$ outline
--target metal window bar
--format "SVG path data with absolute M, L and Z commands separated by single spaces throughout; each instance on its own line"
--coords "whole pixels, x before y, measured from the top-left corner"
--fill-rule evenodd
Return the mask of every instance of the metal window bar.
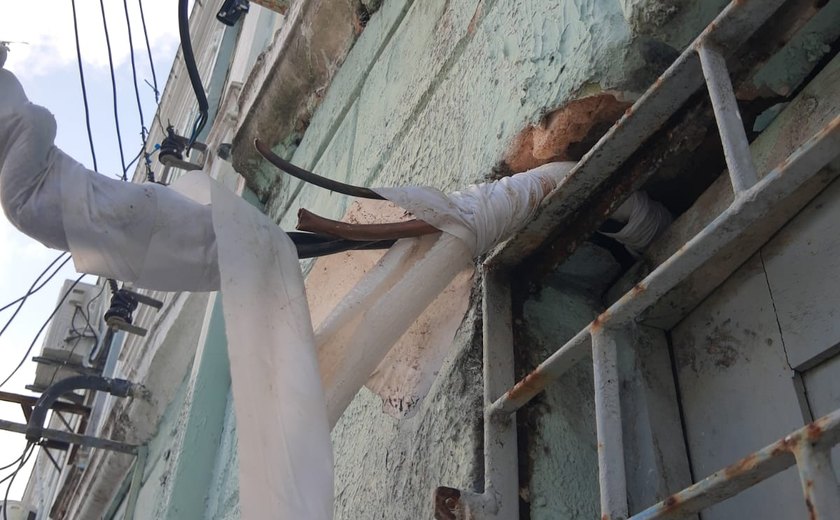
M 800 188 L 840 152 L 840 116 L 832 121 L 758 182 L 722 50 L 738 48 L 785 2 L 781 0 L 735 1 L 728 6 L 580 162 L 552 197 L 562 200 L 563 194 L 583 189 L 574 183 L 596 186 L 620 166 L 706 81 L 720 135 L 735 197 L 732 205 L 643 280 L 519 382 L 486 406 L 484 426 L 485 448 L 485 490 L 481 495 L 440 486 L 435 493 L 436 518 L 512 519 L 518 517 L 515 422 L 511 415 L 587 355 L 587 349 L 592 347 L 595 392 L 602 519 L 628 517 L 616 362 L 617 336 L 630 327 L 644 311 L 773 210 L 774 204 Z M 793 453 L 802 475 L 806 502 L 816 518 L 840 518 L 840 497 L 826 450 L 836 443 L 840 410 L 783 439 L 785 460 L 774 445 L 751 456 L 780 462 L 757 464 L 742 479 L 725 470 L 693 486 L 633 518 L 664 518 L 682 516 L 717 503 L 793 464 Z M 484 325 L 498 329 L 484 333 L 485 397 L 488 401 L 499 393 L 495 385 L 512 374 L 512 346 L 510 292 L 503 270 L 515 263 L 518 256 L 535 252 L 534 236 L 544 236 L 572 210 L 555 200 L 544 205 L 535 222 L 489 257 L 484 266 Z M 827 433 L 817 442 L 806 434 L 815 428 Z

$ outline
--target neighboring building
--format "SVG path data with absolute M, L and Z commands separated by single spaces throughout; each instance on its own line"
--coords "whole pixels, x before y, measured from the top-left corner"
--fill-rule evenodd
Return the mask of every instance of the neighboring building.
M 284 229 L 293 229 L 299 207 L 337 219 L 347 212 L 350 200 L 285 176 L 259 157 L 252 144 L 256 136 L 297 165 L 346 182 L 363 186 L 428 185 L 449 191 L 556 160 L 579 160 L 595 146 L 523 233 L 489 255 L 475 282 L 475 296 L 430 393 L 407 419 L 385 415 L 380 400 L 363 388 L 332 432 L 336 462 L 336 519 L 458 518 L 469 507 L 474 518 L 618 518 L 639 512 L 840 407 L 840 267 L 839 122 L 840 112 L 840 0 L 817 2 L 670 0 L 383 0 L 296 0 L 284 15 L 256 6 L 232 29 L 215 22 L 217 7 L 196 3 L 190 20 L 194 50 L 212 109 L 202 140 L 208 146 L 202 169 L 259 206 Z M 238 519 L 236 434 L 221 306 L 216 294 L 151 294 L 163 307 L 140 306 L 134 323 L 150 331 L 146 337 L 119 333 L 112 343 L 104 374 L 143 384 L 148 393 L 131 399 L 89 395 L 86 434 L 146 446 L 142 458 L 99 449 L 69 450 L 60 460 L 60 473 L 40 454 L 23 502 L 39 518 Z M 665 502 L 661 509 L 706 507 L 701 518 L 804 518 L 811 511 L 840 514 L 836 480 L 826 457 L 813 464 L 793 440 L 722 474 L 723 488 L 702 488 L 700 499 L 680 496 Z M 759 184 L 752 191 L 748 168 L 733 168 L 738 197 L 734 196 L 712 105 L 703 87 L 703 70 L 695 54 L 656 80 L 706 28 L 727 56 Z M 641 188 L 673 212 L 673 224 L 637 257 L 596 231 L 629 194 Z M 195 116 L 195 101 L 179 54 L 161 100 L 158 118 L 186 134 Z M 746 157 L 744 144 L 724 131 L 731 165 Z M 716 506 L 705 499 L 723 495 L 784 469 L 756 486 Z M 802 488 L 790 449 L 811 475 Z M 818 452 L 838 436 L 819 426 Z M 183 172 L 155 165 L 157 176 L 167 182 Z M 730 109 L 719 114 L 724 129 L 739 117 Z M 484 406 L 499 398 L 497 412 L 485 422 Z M 789 155 L 816 136 L 804 159 Z M 707 75 L 715 62 L 714 48 L 704 56 Z M 535 395 L 510 422 L 505 415 Z M 809 164 L 817 175 L 798 183 Z M 531 371 L 550 356 L 560 362 Z M 156 123 L 151 141 L 164 138 Z

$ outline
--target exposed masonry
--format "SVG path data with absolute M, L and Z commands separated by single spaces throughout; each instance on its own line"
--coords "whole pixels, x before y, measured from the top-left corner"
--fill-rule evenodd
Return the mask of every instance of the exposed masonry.
M 604 93 L 573 100 L 547 114 L 538 124 L 525 128 L 515 139 L 505 157 L 504 164 L 512 173 L 522 172 L 552 161 L 570 161 L 579 160 L 582 156 L 621 116 L 632 103 L 627 101 L 622 101 L 612 94 Z

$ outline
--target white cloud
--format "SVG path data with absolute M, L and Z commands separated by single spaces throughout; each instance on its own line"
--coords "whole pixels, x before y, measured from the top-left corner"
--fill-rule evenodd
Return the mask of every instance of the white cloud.
M 13 43 L 6 67 L 22 76 L 34 77 L 46 74 L 58 67 L 65 66 L 76 62 L 76 52 L 71 1 L 38 0 L 22 2 L 4 1 L 0 21 L 0 41 L 28 42 L 28 45 Z M 81 48 L 85 66 L 104 68 L 108 66 L 108 56 L 99 1 L 94 0 L 77 0 L 76 4 Z M 143 0 L 143 6 L 150 43 L 154 51 L 174 49 L 178 42 L 177 2 L 170 0 Z M 105 0 L 104 4 L 115 68 L 129 59 L 129 43 L 123 2 Z M 136 58 L 145 60 L 146 46 L 142 28 L 138 0 L 127 0 Z

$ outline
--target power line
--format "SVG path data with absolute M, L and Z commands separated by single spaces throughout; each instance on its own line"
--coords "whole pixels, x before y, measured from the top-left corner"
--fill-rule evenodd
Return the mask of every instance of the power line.
M 87 131 L 94 170 L 98 171 L 97 161 L 93 141 L 88 102 L 82 60 L 79 35 L 75 0 L 71 1 L 73 16 L 73 21 L 78 65 L 84 106 Z
M 120 129 L 117 96 L 117 90 L 115 76 L 112 53 L 104 4 L 104 0 L 100 0 L 100 5 L 108 55 L 110 72 L 112 87 L 113 103 L 115 123 L 116 132 L 123 173 L 123 180 L 127 179 L 126 173 L 127 169 L 123 149 Z
M 159 103 L 159 93 L 153 59 L 147 31 L 142 0 L 138 0 L 143 31 L 148 54 L 153 83 L 153 88 L 155 95 L 156 103 Z
M 18 474 L 29 459 L 34 451 L 34 444 L 29 441 L 26 445 L 20 458 L 20 463 L 13 473 L 1 480 L 0 481 L 0 485 L 7 480 L 10 480 L 4 496 L 3 505 L 3 520 L 8 520 L 7 511 L 8 498 L 10 490 L 17 474 Z
M 144 124 L 145 117 L 144 119 L 139 90 L 134 52 L 133 41 L 130 18 L 128 8 L 127 0 L 123 0 L 125 17 L 126 21 L 130 54 L 130 60 L 133 78 L 133 82 L 136 100 L 139 116 L 141 128 L 141 136 L 145 149 L 147 130 Z
M 29 296 L 37 292 L 57 274 L 58 270 L 66 264 L 71 258 L 67 258 L 56 270 L 56 271 L 45 280 L 36 288 L 34 288 L 38 282 L 56 262 L 58 262 L 67 252 L 63 252 L 49 264 L 35 280 L 28 291 L 22 296 L 12 301 L 0 308 L 1 313 L 17 303 L 24 301 Z

